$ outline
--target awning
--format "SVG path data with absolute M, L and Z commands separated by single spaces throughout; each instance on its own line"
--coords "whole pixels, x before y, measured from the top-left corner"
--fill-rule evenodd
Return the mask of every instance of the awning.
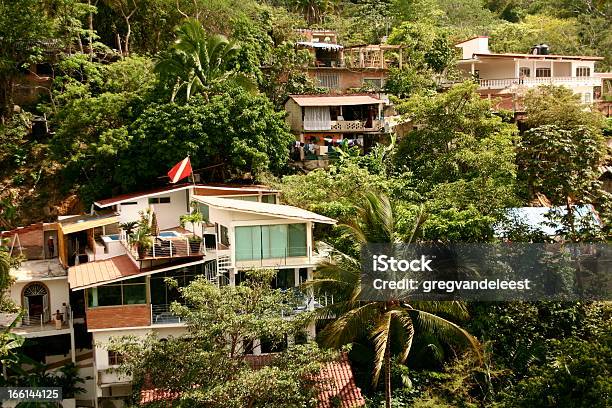
M 382 104 L 384 101 L 368 95 L 333 96 L 332 96 L 294 95 L 290 96 L 299 106 L 335 106 L 358 105 L 365 105 Z
M 334 44 L 321 42 L 307 42 L 304 41 L 300 42 L 295 43 L 300 46 L 330 50 L 339 50 L 343 48 L 343 46 L 338 44 Z
M 108 215 L 88 215 L 72 217 L 62 220 L 58 223 L 63 234 L 68 234 L 80 231 L 82 231 L 106 225 L 114 224 L 119 222 L 119 217 L 115 214 Z
M 139 274 L 140 270 L 129 257 L 128 255 L 122 255 L 105 260 L 90 262 L 71 267 L 68 269 L 68 280 L 71 290 L 76 290 L 130 276 Z
M 214 197 L 200 196 L 195 195 L 192 199 L 215 208 L 225 209 L 226 210 L 257 214 L 273 217 L 284 218 L 315 222 L 329 224 L 335 224 L 337 221 L 333 219 L 296 207 L 286 205 L 265 203 L 248 201 Z

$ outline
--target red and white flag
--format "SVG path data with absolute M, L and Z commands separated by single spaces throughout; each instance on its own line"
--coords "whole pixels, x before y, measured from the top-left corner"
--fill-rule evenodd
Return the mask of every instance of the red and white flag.
M 178 163 L 167 173 L 171 183 L 175 183 L 180 180 L 192 174 L 192 169 L 189 156 L 184 159 Z

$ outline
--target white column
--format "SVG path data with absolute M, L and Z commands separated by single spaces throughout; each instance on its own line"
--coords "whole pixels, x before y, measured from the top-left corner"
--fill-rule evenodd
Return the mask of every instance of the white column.
M 515 64 L 515 71 L 514 78 L 519 78 L 520 74 L 519 65 L 519 61 L 516 59 L 514 60 Z

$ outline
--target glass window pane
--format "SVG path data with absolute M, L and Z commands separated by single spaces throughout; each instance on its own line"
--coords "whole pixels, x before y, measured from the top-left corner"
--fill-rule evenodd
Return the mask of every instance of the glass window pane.
M 121 285 L 108 285 L 106 286 L 101 286 L 97 287 L 98 306 L 107 306 L 120 305 L 122 304 L 121 293 Z
M 252 231 L 252 227 L 235 227 L 235 254 L 237 260 L 249 260 L 253 259 L 253 243 L 251 237 Z
M 288 227 L 288 256 L 307 256 L 306 233 L 306 224 L 290 224 Z
M 146 285 L 142 284 L 137 284 L 133 285 L 123 285 L 123 305 L 142 304 L 146 304 Z
M 276 202 L 276 195 L 274 194 L 264 194 L 266 195 L 262 195 L 262 202 L 266 203 L 275 204 Z
M 270 225 L 268 226 L 262 226 L 262 249 L 263 257 L 267 259 L 272 258 L 282 258 L 287 256 L 287 225 Z

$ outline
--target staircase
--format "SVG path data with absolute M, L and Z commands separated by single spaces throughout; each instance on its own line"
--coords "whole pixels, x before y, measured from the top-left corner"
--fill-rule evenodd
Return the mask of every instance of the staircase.
M 229 284 L 229 279 L 226 274 L 231 266 L 231 260 L 229 255 L 219 255 L 214 261 L 208 262 L 204 265 L 205 275 L 206 279 L 211 282 L 218 286 L 221 285 L 225 285 Z

